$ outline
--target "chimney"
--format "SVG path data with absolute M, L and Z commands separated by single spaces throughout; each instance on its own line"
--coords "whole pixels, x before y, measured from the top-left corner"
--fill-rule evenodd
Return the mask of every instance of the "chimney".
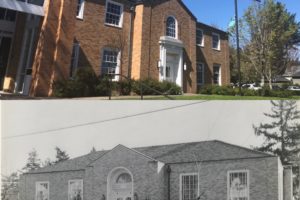
M 283 177 L 283 200 L 293 200 L 293 181 L 292 170 L 292 166 L 284 166 Z

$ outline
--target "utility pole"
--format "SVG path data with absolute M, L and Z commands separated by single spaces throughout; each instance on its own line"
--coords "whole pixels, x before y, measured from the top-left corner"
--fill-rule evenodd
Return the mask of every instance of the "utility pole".
M 240 59 L 240 55 L 239 38 L 239 33 L 238 16 L 238 5 L 237 0 L 235 0 L 235 20 L 236 36 L 237 53 L 237 61 L 238 73 L 239 95 L 242 96 L 241 87 L 241 76 Z

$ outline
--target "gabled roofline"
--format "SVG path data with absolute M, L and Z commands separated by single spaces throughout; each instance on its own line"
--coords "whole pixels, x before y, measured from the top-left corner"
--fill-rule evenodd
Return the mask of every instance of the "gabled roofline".
M 199 22 L 198 20 L 197 25 L 197 26 L 200 25 L 201 26 L 205 26 L 212 29 L 216 30 L 218 32 L 222 32 L 224 34 L 228 35 L 228 32 L 220 29 L 212 26 L 204 23 L 203 22 Z
M 87 165 L 87 167 L 92 167 L 92 164 L 96 161 L 103 157 L 105 155 L 115 150 L 116 149 L 121 147 L 134 152 L 146 158 L 151 160 L 152 161 L 156 162 L 165 163 L 156 159 L 146 155 L 134 149 L 132 149 L 121 144 L 120 144 L 116 146 L 112 149 L 106 152 L 99 157 L 97 158 Z

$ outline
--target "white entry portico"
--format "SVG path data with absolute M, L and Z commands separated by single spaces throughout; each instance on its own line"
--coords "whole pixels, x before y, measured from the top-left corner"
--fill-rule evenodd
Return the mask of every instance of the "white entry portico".
M 169 81 L 175 83 L 179 86 L 182 87 L 183 83 L 183 45 L 182 41 L 179 40 L 168 36 L 162 36 L 159 41 L 160 47 L 160 55 L 159 70 L 160 68 L 159 79 L 161 81 Z

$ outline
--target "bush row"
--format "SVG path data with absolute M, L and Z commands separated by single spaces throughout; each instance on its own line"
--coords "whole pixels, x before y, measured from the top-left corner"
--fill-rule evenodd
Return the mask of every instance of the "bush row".
M 117 82 L 110 81 L 110 77 L 106 76 L 101 77 L 97 77 L 93 70 L 89 68 L 80 68 L 72 79 L 61 81 L 56 81 L 53 86 L 53 96 L 58 97 L 80 97 L 103 96 L 109 96 L 111 91 L 114 95 L 116 93 L 119 95 L 129 95 L 133 93 L 140 95 L 142 90 L 143 95 L 154 95 L 165 94 L 174 95 L 181 94 L 181 88 L 174 83 L 166 82 L 160 82 L 156 80 L 151 79 L 139 80 L 139 81 L 123 79 Z
M 256 96 L 275 97 L 286 98 L 290 97 L 294 95 L 300 95 L 300 93 L 297 91 L 281 90 L 272 90 L 268 87 L 263 87 L 263 88 L 259 90 L 255 90 L 247 89 L 242 88 L 241 92 L 242 94 L 242 96 Z M 222 86 L 210 85 L 206 85 L 199 90 L 199 93 L 203 94 L 212 95 L 212 94 L 217 95 L 227 95 L 234 96 L 239 94 L 239 88 L 233 88 L 230 86 Z

